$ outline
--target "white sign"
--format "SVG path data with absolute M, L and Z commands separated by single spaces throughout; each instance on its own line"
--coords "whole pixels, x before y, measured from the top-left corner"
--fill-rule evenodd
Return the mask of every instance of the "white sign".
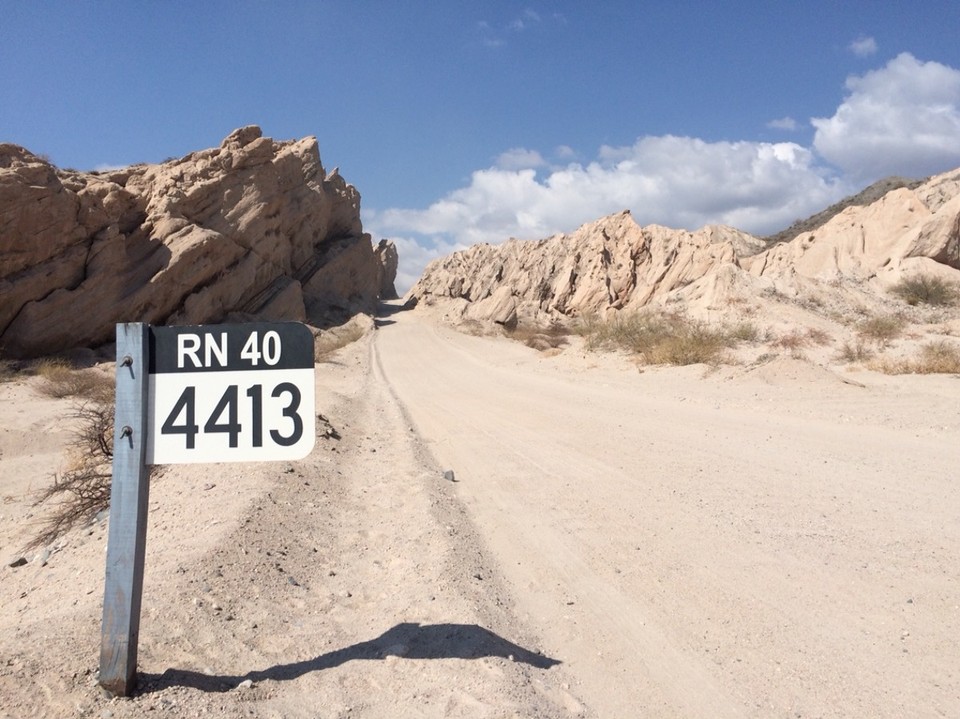
M 312 450 L 315 440 L 315 416 L 313 335 L 300 323 L 251 323 L 245 324 L 150 328 L 146 464 L 292 460 L 303 458 Z

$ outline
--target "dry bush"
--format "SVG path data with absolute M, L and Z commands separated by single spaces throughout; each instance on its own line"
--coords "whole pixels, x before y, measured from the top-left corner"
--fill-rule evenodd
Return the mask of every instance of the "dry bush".
M 871 359 L 874 355 L 874 351 L 861 340 L 858 340 L 852 344 L 846 341 L 842 344 L 836 355 L 836 359 L 845 363 L 864 362 Z
M 74 368 L 68 361 L 60 359 L 43 359 L 33 367 L 33 373 L 42 379 L 39 389 L 42 393 L 54 398 L 77 397 L 102 397 L 105 392 L 112 391 L 115 379 L 97 370 L 90 369 L 86 370 Z
M 828 333 L 821 329 L 817 328 L 807 328 L 803 329 L 792 329 L 791 331 L 780 336 L 770 342 L 771 347 L 779 348 L 788 350 L 796 355 L 803 348 L 813 345 L 817 345 L 822 346 L 830 343 L 831 339 Z
M 901 335 L 906 323 L 903 317 L 893 314 L 871 317 L 864 320 L 857 325 L 857 333 L 863 339 L 870 340 L 885 348 L 893 340 Z
M 764 340 L 766 335 L 754 322 L 748 321 L 743 321 L 726 328 L 726 334 L 733 340 L 740 342 L 760 342 Z
M 954 304 L 958 296 L 957 285 L 936 276 L 919 274 L 911 277 L 905 277 L 889 290 L 912 306 L 919 304 L 924 304 L 932 306 L 945 306 Z
M 640 356 L 646 363 L 684 365 L 699 363 L 713 364 L 721 361 L 725 350 L 736 345 L 738 340 L 727 330 L 714 328 L 699 320 L 692 320 L 681 313 L 663 313 L 650 311 L 624 316 L 618 315 L 610 321 L 599 321 L 594 318 L 587 318 L 580 323 L 578 330 L 585 338 L 587 347 L 591 349 L 605 349 L 624 350 Z
M 795 329 L 787 333 L 778 337 L 770 342 L 770 346 L 789 350 L 796 351 L 808 345 L 809 341 L 805 333 Z
M 569 344 L 568 338 L 572 331 L 560 323 L 554 322 L 548 327 L 544 328 L 519 324 L 515 327 L 506 331 L 507 336 L 511 339 L 521 342 L 527 346 L 540 351 L 560 348 Z
M 960 374 L 960 347 L 950 342 L 943 340 L 922 345 L 919 356 L 912 359 L 894 360 L 884 360 L 873 364 L 870 368 L 889 374 Z
M 829 344 L 832 340 L 829 334 L 825 330 L 818 328 L 811 328 L 806 329 L 806 336 L 811 343 L 815 345 L 822 346 Z
M 77 406 L 72 416 L 76 421 L 76 428 L 69 446 L 66 469 L 54 475 L 52 484 L 37 494 L 34 505 L 54 503 L 51 512 L 40 521 L 38 535 L 29 543 L 28 548 L 36 548 L 49 544 L 71 529 L 93 520 L 101 512 L 109 507 L 112 466 L 115 405 L 111 396 L 108 402 L 105 397 L 98 400 L 89 400 Z

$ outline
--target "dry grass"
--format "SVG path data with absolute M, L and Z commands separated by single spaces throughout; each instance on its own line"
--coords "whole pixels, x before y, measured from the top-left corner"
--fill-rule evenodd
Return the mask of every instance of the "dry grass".
M 871 364 L 869 368 L 888 374 L 960 374 L 960 348 L 954 343 L 944 340 L 923 344 L 917 357 L 898 360 L 884 359 Z
M 865 362 L 873 358 L 876 353 L 862 339 L 858 339 L 855 343 L 845 341 L 841 346 L 836 355 L 836 360 L 846 363 Z
M 76 369 L 68 360 L 58 359 L 42 359 L 32 367 L 32 373 L 40 377 L 39 391 L 48 396 L 56 398 L 75 397 L 100 398 L 113 392 L 114 378 L 95 369 Z
M 892 314 L 870 317 L 863 320 L 857 325 L 856 330 L 861 339 L 874 342 L 881 347 L 886 347 L 895 339 L 902 335 L 906 322 L 901 315 Z
M 624 350 L 634 354 L 646 364 L 670 364 L 680 366 L 699 363 L 716 364 L 724 360 L 727 349 L 734 347 L 740 341 L 730 329 L 713 327 L 704 322 L 691 319 L 680 313 L 666 313 L 649 311 L 624 316 L 618 315 L 610 321 L 601 321 L 591 317 L 582 319 L 577 331 L 584 336 L 588 349 Z M 740 334 L 754 334 L 741 328 Z
M 958 289 L 955 284 L 942 279 L 936 276 L 919 274 L 911 277 L 905 277 L 896 285 L 891 288 L 891 293 L 899 297 L 912 306 L 920 304 L 925 304 L 931 306 L 948 306 L 956 303 L 958 296 Z
M 521 342 L 527 346 L 540 351 L 546 351 L 563 347 L 569 344 L 569 337 L 573 332 L 564 325 L 556 322 L 545 328 L 519 324 L 512 329 L 506 330 L 507 336 L 511 339 Z
M 822 329 L 816 328 L 797 328 L 777 337 L 769 342 L 769 347 L 788 350 L 793 353 L 797 353 L 802 349 L 813 345 L 822 346 L 829 344 L 831 341 L 830 335 Z

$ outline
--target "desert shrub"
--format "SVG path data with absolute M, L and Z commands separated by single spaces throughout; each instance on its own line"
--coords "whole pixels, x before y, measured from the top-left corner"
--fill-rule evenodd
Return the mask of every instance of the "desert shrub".
M 690 319 L 679 313 L 642 312 L 625 316 L 619 315 L 608 321 L 590 321 L 580 323 L 579 331 L 585 336 L 587 348 L 624 350 L 640 356 L 646 363 L 684 365 L 699 363 L 715 363 L 721 360 L 724 350 L 735 345 L 737 341 L 727 330 L 712 327 L 702 321 Z
M 770 342 L 770 346 L 790 350 L 795 351 L 807 346 L 809 343 L 807 336 L 801 331 L 794 329 L 789 332 L 779 336 Z
M 731 326 L 727 329 L 727 333 L 730 338 L 739 342 L 757 342 L 763 340 L 764 334 L 754 322 L 744 321 Z
M 934 306 L 944 306 L 953 304 L 957 298 L 957 289 L 956 285 L 937 276 L 920 274 L 904 278 L 891 288 L 891 292 L 905 301 L 910 305 L 924 304 Z
M 944 340 L 924 344 L 920 349 L 919 355 L 915 358 L 893 361 L 887 360 L 874 364 L 872 368 L 888 374 L 960 374 L 960 349 L 954 344 Z
M 836 356 L 837 360 L 847 363 L 860 362 L 864 362 L 870 359 L 874 356 L 874 351 L 861 340 L 858 340 L 854 343 L 845 341 L 839 349 Z
M 861 338 L 875 342 L 879 345 L 885 346 L 901 335 L 906 321 L 899 315 L 883 315 L 868 318 L 860 322 L 857 326 L 857 333 Z
M 93 520 L 99 513 L 109 507 L 112 466 L 115 405 L 112 397 L 90 400 L 76 406 L 73 416 L 77 423 L 68 449 L 65 469 L 54 475 L 52 483 L 37 494 L 34 505 L 53 504 L 51 511 L 40 520 L 38 533 L 27 547 L 34 548 L 47 545 L 69 530 Z
M 105 393 L 109 394 L 113 390 L 114 381 L 112 377 L 93 369 L 76 369 L 68 361 L 60 359 L 45 359 L 37 363 L 33 368 L 33 373 L 42 379 L 39 389 L 42 393 L 54 398 L 77 397 L 82 397 L 102 399 Z
M 830 343 L 831 339 L 828 333 L 821 329 L 817 328 L 795 328 L 784 334 L 777 337 L 770 342 L 771 347 L 783 349 L 796 353 L 803 348 L 812 345 L 818 345 L 822 346 Z
M 556 322 L 545 328 L 520 324 L 511 329 L 507 329 L 507 336 L 513 340 L 521 342 L 527 346 L 540 351 L 560 348 L 569 344 L 568 338 L 572 331 L 560 323 Z
M 820 346 L 828 345 L 831 341 L 830 335 L 823 329 L 810 327 L 806 331 L 806 336 L 811 343 Z

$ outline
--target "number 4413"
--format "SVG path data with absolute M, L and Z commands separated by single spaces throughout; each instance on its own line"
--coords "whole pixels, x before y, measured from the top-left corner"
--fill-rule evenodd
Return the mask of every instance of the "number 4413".
M 241 421 L 241 409 L 240 386 L 231 383 L 227 388 L 204 423 L 202 429 L 203 434 L 227 434 L 230 448 L 237 448 L 245 426 Z M 282 382 L 274 387 L 270 394 L 273 399 L 287 399 L 281 415 L 290 421 L 280 420 L 287 426 L 280 429 L 268 429 L 269 438 L 276 445 L 287 447 L 297 444 L 303 435 L 304 426 L 303 419 L 298 411 L 301 403 L 300 389 L 292 382 Z M 197 420 L 196 386 L 186 386 L 161 426 L 161 434 L 173 435 L 184 434 L 187 450 L 196 448 L 196 436 L 202 432 Z M 254 384 L 244 391 L 244 419 L 250 432 L 252 447 L 262 447 L 264 439 L 264 415 L 263 384 Z M 289 430 L 285 434 L 281 429 Z

